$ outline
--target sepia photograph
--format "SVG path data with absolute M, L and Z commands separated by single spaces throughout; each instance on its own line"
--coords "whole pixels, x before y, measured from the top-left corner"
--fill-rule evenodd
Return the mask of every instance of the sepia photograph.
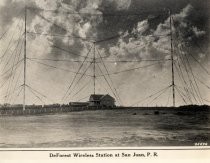
M 0 0 L 0 149 L 43 148 L 102 148 L 167 147 L 208 147 L 210 143 L 210 43 L 210 0 L 205 0 Z

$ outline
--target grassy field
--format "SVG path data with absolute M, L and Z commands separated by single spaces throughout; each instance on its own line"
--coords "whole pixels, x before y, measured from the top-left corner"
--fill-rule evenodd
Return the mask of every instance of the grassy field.
M 188 110 L 184 109 L 148 108 L 141 109 L 137 108 L 129 109 L 104 110 L 98 110 L 73 112 L 50 115 L 28 116 L 10 116 L 6 117 L 4 116 L 0 117 L 0 147 L 4 148 L 9 147 L 90 147 L 131 147 L 154 146 L 194 146 L 195 143 L 210 143 L 210 114 L 209 110 Z

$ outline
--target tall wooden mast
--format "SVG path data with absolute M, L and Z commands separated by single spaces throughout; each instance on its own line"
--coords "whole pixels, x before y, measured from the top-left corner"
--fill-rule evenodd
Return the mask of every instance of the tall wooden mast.
M 27 22 L 27 8 L 25 5 L 25 26 L 24 41 L 24 76 L 23 91 L 23 110 L 25 110 L 25 103 L 26 99 L 25 101 L 26 95 L 26 50 L 27 36 L 27 28 L 26 30 Z
M 96 61 L 95 56 L 95 41 L 93 47 L 94 48 L 94 52 L 93 65 L 93 74 L 94 72 L 93 77 L 94 91 L 93 92 L 95 96 L 95 81 L 96 77 L 95 72 L 96 70 L 95 65 Z
M 173 44 L 173 40 L 172 25 L 172 19 L 171 10 L 169 9 L 170 24 L 170 29 L 171 43 L 171 63 L 172 77 L 172 86 L 171 84 L 172 88 L 173 100 L 173 107 L 175 107 L 175 88 L 174 73 L 174 55 Z

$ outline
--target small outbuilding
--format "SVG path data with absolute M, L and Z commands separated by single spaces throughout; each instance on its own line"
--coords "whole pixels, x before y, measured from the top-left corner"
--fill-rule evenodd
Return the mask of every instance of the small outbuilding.
M 96 106 L 109 107 L 113 107 L 117 106 L 115 104 L 115 99 L 111 96 L 108 94 L 104 95 L 98 94 L 92 94 L 89 99 L 89 106 Z

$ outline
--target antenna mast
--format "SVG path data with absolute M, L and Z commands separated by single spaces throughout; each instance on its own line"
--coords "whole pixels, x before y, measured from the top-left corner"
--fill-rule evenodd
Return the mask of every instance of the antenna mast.
M 174 74 L 174 58 L 173 43 L 173 37 L 172 33 L 173 35 L 172 30 L 172 20 L 171 11 L 169 8 L 170 23 L 170 29 L 171 43 L 171 61 L 172 75 L 172 83 L 171 87 L 172 85 L 173 100 L 173 107 L 175 107 L 175 89 Z
M 23 97 L 23 112 L 25 109 L 25 104 L 26 90 L 25 91 L 26 83 L 26 47 L 27 33 L 26 25 L 27 23 L 27 8 L 25 5 L 25 26 L 24 41 L 24 77 L 23 90 L 24 88 Z
M 93 47 L 94 48 L 94 52 L 93 65 L 93 70 L 94 74 L 93 75 L 94 89 L 94 96 L 95 94 L 95 81 L 96 77 L 95 72 L 95 59 L 96 61 L 95 56 L 95 41 Z

